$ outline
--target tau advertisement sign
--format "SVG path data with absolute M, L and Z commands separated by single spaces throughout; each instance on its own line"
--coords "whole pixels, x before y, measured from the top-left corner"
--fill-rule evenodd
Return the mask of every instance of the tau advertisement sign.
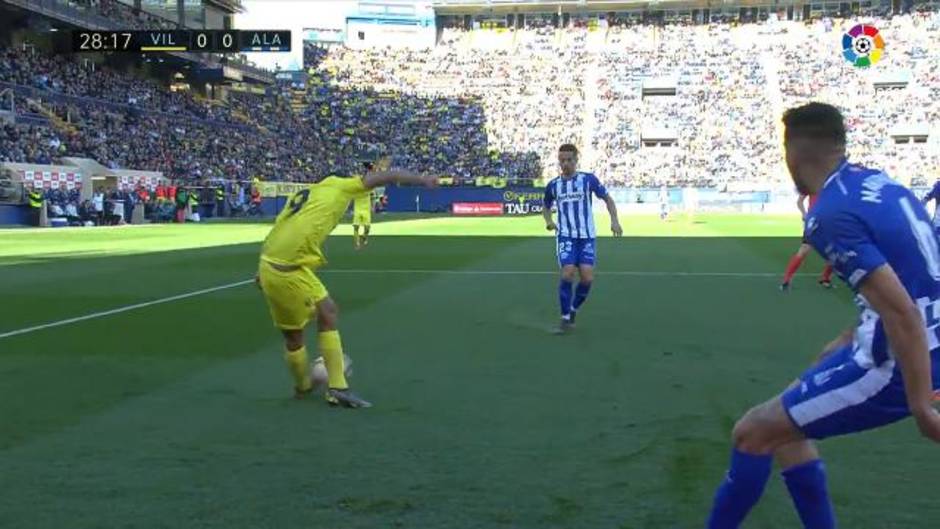
M 473 211 L 480 211 L 481 207 L 468 207 L 467 204 L 488 204 L 483 209 L 488 214 L 520 215 L 541 214 L 544 189 L 533 187 L 514 187 L 498 189 L 490 187 L 463 186 L 459 187 L 444 187 L 429 189 L 407 186 L 388 186 L 385 193 L 388 198 L 387 211 L 415 211 L 416 203 L 420 204 L 420 210 L 427 212 L 452 212 L 456 214 L 467 214 Z
M 503 194 L 503 205 L 506 215 L 518 215 L 541 214 L 543 210 L 543 193 L 539 190 L 530 191 L 506 190 Z

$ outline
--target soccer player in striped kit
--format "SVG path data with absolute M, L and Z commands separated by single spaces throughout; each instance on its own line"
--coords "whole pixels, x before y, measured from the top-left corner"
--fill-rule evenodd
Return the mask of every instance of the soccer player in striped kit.
M 587 298 L 593 282 L 596 248 L 596 233 L 593 216 L 592 201 L 594 195 L 604 201 L 611 218 L 611 230 L 615 236 L 621 236 L 622 232 L 615 203 L 605 188 L 594 174 L 577 171 L 578 151 L 573 144 L 564 144 L 559 148 L 558 157 L 561 175 L 553 179 L 545 187 L 543 215 L 547 229 L 557 233 L 557 256 L 561 274 L 558 291 L 561 316 L 559 332 L 567 332 L 573 327 L 577 311 Z M 557 225 L 553 218 L 551 208 L 553 204 L 557 205 Z M 580 278 L 576 288 L 574 284 L 576 272 Z
M 745 413 L 732 429 L 733 448 L 729 468 L 716 493 L 706 527 L 710 529 L 738 529 L 763 492 L 776 462 L 804 529 L 834 529 L 837 524 L 827 485 L 826 472 L 815 441 L 879 428 L 912 416 L 922 436 L 940 444 L 940 415 L 932 406 L 933 395 L 940 385 L 940 241 L 931 226 L 929 216 L 912 192 L 880 171 L 853 164 L 846 159 L 846 128 L 840 111 L 831 105 L 815 102 L 787 110 L 783 117 L 785 158 L 791 176 L 802 195 L 818 194 L 818 202 L 809 210 L 805 223 L 805 237 L 810 245 L 832 263 L 838 276 L 852 289 L 860 313 L 855 324 L 826 346 L 816 362 L 786 389 Z M 890 458 L 904 456 L 900 452 L 872 462 L 875 475 L 891 465 Z M 883 508 L 899 509 L 902 499 L 884 495 Z M 890 473 L 877 476 L 882 486 L 890 481 Z
M 936 202 L 932 218 L 933 228 L 940 234 L 940 180 L 937 180 L 928 194 L 922 199 L 922 202 L 925 206 L 932 200 Z

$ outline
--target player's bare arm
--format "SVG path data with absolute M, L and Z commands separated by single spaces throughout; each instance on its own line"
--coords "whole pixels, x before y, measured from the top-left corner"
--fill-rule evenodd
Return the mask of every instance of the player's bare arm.
M 393 183 L 423 185 L 427 187 L 436 187 L 438 180 L 438 176 L 419 173 L 405 170 L 392 169 L 388 170 L 372 171 L 367 173 L 363 178 L 363 183 L 366 188 L 371 189 Z
M 551 209 L 548 207 L 544 207 L 542 213 L 543 217 L 545 221 L 546 229 L 550 231 L 556 231 L 557 227 L 553 219 L 553 215 Z
M 940 443 L 940 415 L 931 405 L 933 396 L 930 358 L 924 322 L 919 310 L 901 283 L 891 266 L 886 264 L 871 273 L 861 286 L 859 290 L 875 311 L 879 314 L 890 345 L 898 361 L 904 382 L 909 408 L 922 434 L 933 441 Z
M 604 200 L 611 219 L 611 229 L 615 237 L 619 237 L 623 235 L 623 231 L 619 221 L 619 216 L 615 202 L 611 196 L 607 195 L 603 200 Z

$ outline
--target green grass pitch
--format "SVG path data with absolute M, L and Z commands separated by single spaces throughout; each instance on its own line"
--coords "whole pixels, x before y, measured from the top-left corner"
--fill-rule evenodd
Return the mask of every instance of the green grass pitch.
M 558 337 L 547 332 L 557 321 L 554 245 L 538 218 L 459 219 L 433 218 L 377 223 L 368 249 L 353 252 L 349 226 L 340 226 L 326 249 L 331 262 L 321 276 L 338 302 L 345 349 L 355 359 L 354 387 L 377 406 L 367 411 L 334 410 L 319 400 L 293 401 L 280 343 L 259 293 L 251 284 L 0 339 L 0 528 L 555 528 L 678 529 L 702 527 L 714 489 L 726 468 L 731 424 L 745 409 L 779 391 L 809 363 L 821 346 L 856 318 L 847 288 L 817 289 L 818 257 L 809 258 L 789 295 L 775 289 L 787 259 L 800 241 L 796 217 L 705 215 L 662 222 L 655 217 L 624 217 L 627 237 L 600 239 L 597 281 L 574 334 Z M 0 335 L 16 330 L 250 279 L 268 224 L 122 227 L 118 229 L 0 230 Z M 929 490 L 938 469 L 935 448 L 920 439 L 910 421 L 884 430 L 822 443 L 840 526 L 862 529 L 930 527 L 940 522 L 940 507 Z M 781 529 L 800 526 L 781 481 L 776 477 L 745 528 Z

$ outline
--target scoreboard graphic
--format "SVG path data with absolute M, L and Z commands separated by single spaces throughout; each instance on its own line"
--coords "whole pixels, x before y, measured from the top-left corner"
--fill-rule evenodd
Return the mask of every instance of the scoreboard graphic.
M 97 31 L 82 30 L 72 32 L 71 38 L 73 51 L 78 53 L 87 52 L 180 52 L 205 53 L 283 52 L 291 52 L 291 32 L 287 30 L 156 30 L 134 31 Z

